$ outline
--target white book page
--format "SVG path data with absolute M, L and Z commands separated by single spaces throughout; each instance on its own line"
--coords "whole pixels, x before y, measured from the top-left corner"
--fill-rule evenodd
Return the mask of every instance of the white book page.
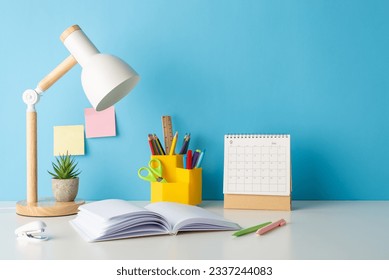
M 134 205 L 127 201 L 116 199 L 109 199 L 86 204 L 79 207 L 79 212 L 75 219 L 70 222 L 75 229 L 88 241 L 95 241 L 147 235 L 166 234 L 170 232 L 170 226 L 160 214 L 148 210 Z
M 95 237 L 113 234 L 115 234 L 124 230 L 135 230 L 141 228 L 143 229 L 150 225 L 153 227 L 165 232 L 170 230 L 170 225 L 157 213 L 149 211 L 144 211 L 141 213 L 129 214 L 133 216 L 127 216 L 124 218 L 120 216 L 122 218 L 117 219 L 113 218 L 105 222 L 96 221 L 95 219 L 91 218 L 89 214 L 86 214 L 81 211 L 73 221 L 77 224 L 85 228 L 89 235 Z
M 145 225 L 141 227 L 135 228 L 130 228 L 130 229 L 111 234 L 100 234 L 96 235 L 95 233 L 91 232 L 89 228 L 84 225 L 83 223 L 76 219 L 70 221 L 70 223 L 76 231 L 80 234 L 82 238 L 88 242 L 89 242 L 118 239 L 145 236 L 158 235 L 165 234 L 169 234 L 169 231 L 165 229 L 163 231 L 159 226 L 153 225 Z
M 144 208 L 134 205 L 127 201 L 118 199 L 106 199 L 108 200 L 103 200 L 89 203 L 82 205 L 79 208 L 80 211 L 92 216 L 102 222 L 125 215 L 147 211 Z
M 174 235 L 179 230 L 186 228 L 193 231 L 200 230 L 210 230 L 215 229 L 219 230 L 224 229 L 239 229 L 240 227 L 236 224 L 226 220 L 222 217 L 216 214 L 199 207 L 184 204 L 169 202 L 158 202 L 147 205 L 145 208 L 149 210 L 160 214 L 166 218 L 171 225 L 173 230 Z

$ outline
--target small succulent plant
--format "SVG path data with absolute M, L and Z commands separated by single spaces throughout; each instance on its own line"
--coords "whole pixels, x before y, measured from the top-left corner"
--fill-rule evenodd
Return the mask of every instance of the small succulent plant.
M 81 172 L 77 169 L 76 168 L 78 163 L 76 161 L 75 163 L 75 158 L 70 155 L 67 152 L 66 155 L 61 155 L 58 157 L 56 157 L 56 163 L 52 161 L 53 171 L 53 172 L 48 171 L 49 174 L 55 179 L 68 179 L 77 178 L 78 176 Z

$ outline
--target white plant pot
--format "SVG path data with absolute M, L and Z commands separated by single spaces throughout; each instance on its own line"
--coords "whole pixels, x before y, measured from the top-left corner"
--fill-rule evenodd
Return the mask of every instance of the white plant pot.
M 52 188 L 53 194 L 57 202 L 69 202 L 74 201 L 77 195 L 78 191 L 79 182 L 79 178 L 77 177 L 78 178 L 66 179 L 52 179 Z

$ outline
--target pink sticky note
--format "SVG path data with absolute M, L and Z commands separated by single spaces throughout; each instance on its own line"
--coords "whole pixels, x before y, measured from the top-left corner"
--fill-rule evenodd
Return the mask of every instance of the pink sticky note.
M 112 136 L 116 136 L 115 108 L 112 106 L 103 111 L 98 112 L 91 108 L 85 108 L 85 120 L 86 138 L 107 137 Z

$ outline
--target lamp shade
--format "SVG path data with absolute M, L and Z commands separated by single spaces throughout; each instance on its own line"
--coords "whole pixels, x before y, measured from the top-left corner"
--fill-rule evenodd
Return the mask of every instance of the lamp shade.
M 74 58 L 82 67 L 81 81 L 83 86 L 84 91 L 89 101 L 96 111 L 101 111 L 113 105 L 129 93 L 140 79 L 138 75 L 131 66 L 115 56 L 100 53 L 94 45 L 80 28 L 77 24 L 70 27 L 61 34 L 61 39 Z
M 127 63 L 116 57 L 111 55 L 98 53 L 100 54 L 94 54 L 82 68 L 81 80 L 84 91 L 89 101 L 96 111 L 101 111 L 106 109 L 116 103 L 130 92 L 139 80 L 138 74 Z

